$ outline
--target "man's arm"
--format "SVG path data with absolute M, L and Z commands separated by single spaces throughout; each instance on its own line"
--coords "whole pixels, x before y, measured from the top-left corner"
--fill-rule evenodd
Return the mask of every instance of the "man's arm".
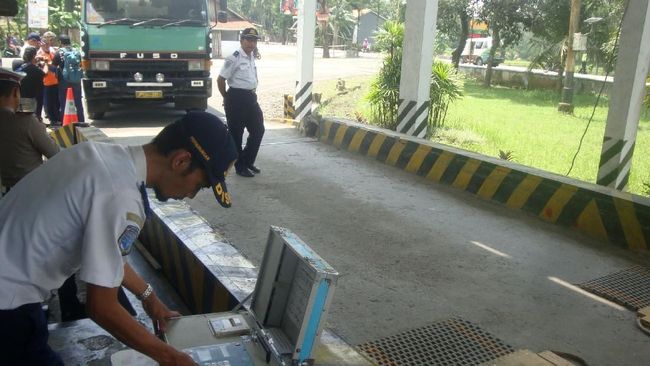
M 217 81 L 218 89 L 224 100 L 225 102 L 226 96 L 226 79 L 219 75 L 217 79 Z
M 119 303 L 117 299 L 118 288 L 111 288 L 99 286 L 87 283 L 87 301 L 86 308 L 90 318 L 126 345 L 151 357 L 162 365 L 195 365 L 192 359 L 186 354 L 175 349 L 169 345 L 161 341 L 135 320 Z M 125 281 L 126 283 L 127 271 L 131 272 L 129 276 L 135 275 L 137 279 L 132 278 L 137 286 L 145 283 L 133 271 L 126 263 L 125 268 Z M 158 298 L 152 298 L 156 294 L 152 294 L 145 302 L 159 302 Z M 132 290 L 132 284 L 125 284 L 128 289 Z
M 30 127 L 30 133 L 33 145 L 36 150 L 49 159 L 54 155 L 60 151 L 60 148 L 52 138 L 47 134 L 45 126 L 37 120 L 34 120 Z

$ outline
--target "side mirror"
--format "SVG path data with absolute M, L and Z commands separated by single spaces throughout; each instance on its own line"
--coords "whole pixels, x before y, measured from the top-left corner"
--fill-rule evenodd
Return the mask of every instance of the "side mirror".
M 3 0 L 0 4 L 0 16 L 14 16 L 17 14 L 18 10 L 17 1 L 15 0 Z
M 227 12 L 223 11 L 218 11 L 217 16 L 217 21 L 222 23 L 226 23 L 228 21 L 228 17 Z

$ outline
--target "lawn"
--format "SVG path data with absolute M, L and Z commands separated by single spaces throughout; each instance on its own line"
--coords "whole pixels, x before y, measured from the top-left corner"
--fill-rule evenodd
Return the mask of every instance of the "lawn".
M 450 105 L 444 127 L 437 131 L 431 140 L 492 156 L 499 156 L 499 151 L 510 152 L 515 162 L 563 175 L 567 174 L 596 101 L 596 95 L 579 94 L 574 96 L 575 115 L 565 115 L 556 111 L 560 95 L 553 91 L 529 91 L 500 87 L 484 88 L 473 81 L 465 81 L 464 86 L 464 97 Z M 328 82 L 316 85 L 316 92 L 322 92 L 324 104 L 320 114 L 356 120 L 367 120 L 369 107 L 364 97 L 368 89 L 371 77 L 358 77 L 346 79 L 346 93 L 338 95 L 335 87 L 337 82 Z M 607 114 L 607 97 L 601 99 L 570 173 L 570 177 L 595 183 Z M 629 192 L 646 195 L 650 193 L 650 160 L 645 157 L 650 156 L 650 113 L 646 111 L 642 116 L 638 130 L 629 185 Z

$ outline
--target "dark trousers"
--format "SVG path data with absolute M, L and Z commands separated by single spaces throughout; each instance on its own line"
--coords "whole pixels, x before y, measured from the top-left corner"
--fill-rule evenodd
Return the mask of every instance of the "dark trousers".
M 241 167 L 246 167 L 254 164 L 256 159 L 265 130 L 263 120 L 263 113 L 257 101 L 257 97 L 255 93 L 251 91 L 242 89 L 228 88 L 225 108 L 227 123 L 238 150 L 239 156 L 236 166 Z M 242 142 L 244 129 L 248 130 L 248 136 L 245 148 L 242 149 Z
M 44 365 L 48 366 L 55 365 L 64 365 L 59 355 L 54 352 L 47 343 L 49 334 L 46 319 L 40 303 L 25 304 L 13 310 L 0 310 L 0 355 L 0 366 L 33 365 Z
M 36 117 L 40 120 L 42 120 L 42 113 L 44 102 L 44 93 L 42 89 L 39 93 L 37 93 L 35 97 L 37 105 L 36 104 L 36 109 L 34 113 Z
M 82 101 L 82 97 L 81 84 L 79 83 L 76 84 L 70 83 L 60 80 L 58 86 L 59 99 L 60 107 L 59 112 L 62 121 L 64 116 L 67 91 L 67 87 L 71 87 L 73 91 L 74 97 L 75 106 L 77 110 L 77 116 L 79 122 L 85 122 L 83 105 Z
M 44 86 L 44 102 L 45 106 L 46 114 L 50 121 L 50 123 L 56 124 L 60 124 L 62 119 L 61 120 L 59 112 L 60 108 L 59 95 L 59 90 L 58 85 L 54 85 L 50 86 Z
M 77 297 L 77 287 L 75 279 L 75 275 L 71 275 L 57 291 L 61 314 L 61 321 L 64 322 L 82 319 L 87 317 L 84 304 L 79 301 Z M 137 314 L 127 297 L 122 287 L 120 287 L 118 291 L 118 301 L 132 316 L 136 316 Z

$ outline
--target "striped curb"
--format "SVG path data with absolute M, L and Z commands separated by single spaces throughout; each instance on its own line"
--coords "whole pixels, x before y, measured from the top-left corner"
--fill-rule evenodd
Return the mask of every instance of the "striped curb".
M 374 158 L 379 161 L 433 181 L 459 188 L 483 199 L 498 202 L 511 208 L 526 211 L 546 221 L 568 227 L 573 227 L 593 237 L 615 245 L 637 251 L 647 251 L 650 246 L 650 199 L 554 174 L 518 164 L 439 144 L 391 131 L 340 119 L 326 118 L 320 123 L 319 140 L 348 151 Z

